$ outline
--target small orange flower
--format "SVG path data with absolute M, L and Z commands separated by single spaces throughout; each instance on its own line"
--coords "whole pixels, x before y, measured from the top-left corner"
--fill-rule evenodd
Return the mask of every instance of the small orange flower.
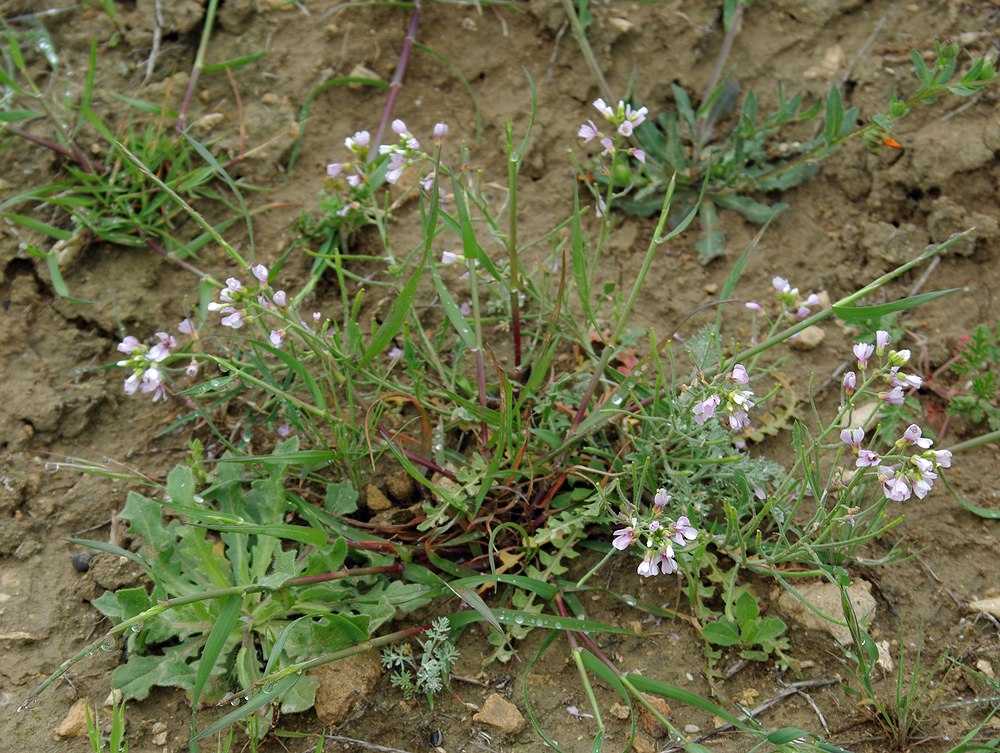
M 883 138 L 882 143 L 885 146 L 894 149 L 901 149 L 902 145 L 892 137 L 887 135 Z

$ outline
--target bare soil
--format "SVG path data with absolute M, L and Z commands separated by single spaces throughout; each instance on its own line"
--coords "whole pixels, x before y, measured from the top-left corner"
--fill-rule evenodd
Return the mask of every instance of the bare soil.
M 148 334 L 181 320 L 195 297 L 195 277 L 149 252 L 93 245 L 64 271 L 77 304 L 56 297 L 44 265 L 24 253 L 21 243 L 40 240 L 5 222 L 0 236 L 0 751 L 84 751 L 87 740 L 56 738 L 55 729 L 78 697 L 103 702 L 119 652 L 103 653 L 79 665 L 25 713 L 13 712 L 37 682 L 99 630 L 103 619 L 87 602 L 102 591 L 92 575 L 75 572 L 65 537 L 105 538 L 127 490 L 122 483 L 51 467 L 69 457 L 124 464 L 156 477 L 182 457 L 186 436 L 161 434 L 176 410 L 122 394 L 118 372 L 105 370 L 123 333 Z M 966 102 L 943 101 L 906 119 L 896 136 L 904 149 L 869 153 L 859 145 L 846 147 L 812 180 L 782 197 L 792 206 L 770 226 L 742 284 L 748 294 L 765 295 L 773 275 L 784 275 L 798 286 L 844 296 L 931 244 L 974 225 L 975 232 L 923 282 L 918 269 L 885 292 L 898 297 L 914 289 L 964 288 L 962 293 L 919 309 L 905 320 L 911 346 L 927 376 L 948 358 L 958 338 L 1000 317 L 1000 235 L 998 223 L 1000 121 L 995 93 Z M 268 144 L 237 169 L 264 189 L 249 200 L 278 207 L 256 216 L 256 258 L 268 264 L 289 246 L 297 214 L 316 205 L 328 161 L 343 157 L 342 137 L 377 124 L 386 92 L 369 88 L 333 87 L 313 102 L 301 153 L 291 173 L 287 169 L 293 119 L 315 85 L 338 75 L 393 76 L 410 17 L 407 9 L 310 1 L 294 4 L 226 1 L 209 52 L 215 62 L 265 49 L 258 63 L 202 77 L 190 119 L 221 114 L 202 136 L 219 137 L 221 151 Z M 503 121 L 508 116 L 523 130 L 531 103 L 527 72 L 538 85 L 539 107 L 521 188 L 523 238 L 537 238 L 570 213 L 575 173 L 566 155 L 598 92 L 556 0 L 533 0 L 509 5 L 424 4 L 417 35 L 421 48 L 413 54 L 394 112 L 416 133 L 427 134 L 438 120 L 451 124 L 448 150 L 465 140 L 488 181 L 504 182 Z M 757 0 L 729 57 L 740 85 L 772 98 L 778 85 L 820 99 L 833 81 L 844 83 L 847 103 L 869 115 L 914 86 L 909 49 L 931 53 L 934 40 L 958 40 L 975 55 L 997 51 L 1000 8 L 994 1 Z M 900 565 L 857 572 L 873 584 L 876 638 L 922 648 L 928 665 L 944 651 L 967 666 L 1000 667 L 998 623 L 967 611 L 969 600 L 1000 595 L 998 524 L 967 513 L 940 489 L 926 500 L 905 504 L 906 521 L 891 536 L 914 542 L 918 554 Z M 92 38 L 98 43 L 97 106 L 110 123 L 131 117 L 110 91 L 177 105 L 193 62 L 203 10 L 197 1 L 170 3 L 152 76 L 144 82 L 156 24 L 152 1 L 118 2 L 122 36 L 92 3 L 38 19 L 51 34 L 62 63 L 82 78 Z M 658 112 L 670 106 L 671 81 L 699 93 L 708 81 L 723 36 L 718 3 L 592 3 L 591 42 L 612 90 Z M 444 750 L 534 751 L 546 748 L 531 728 L 510 736 L 473 724 L 471 708 L 496 691 L 520 706 L 523 663 L 479 668 L 476 635 L 468 635 L 460 674 L 482 683 L 455 682 L 456 698 L 442 695 L 436 718 L 383 684 L 335 734 L 410 751 L 427 750 L 434 730 L 442 731 Z M 594 604 L 594 617 L 629 624 L 644 636 L 608 644 L 622 665 L 708 695 L 699 643 L 684 623 L 652 622 L 607 600 Z M 637 324 L 664 327 L 712 298 L 729 270 L 726 260 L 700 266 L 692 238 L 682 238 L 657 260 Z M 827 741 L 858 752 L 893 749 L 871 718 L 834 684 L 788 698 L 761 717 L 770 728 L 790 724 L 821 732 Z M 568 716 L 565 708 L 587 705 L 565 653 L 550 651 L 527 680 L 532 703 L 543 729 L 567 751 L 589 750 L 594 724 Z M 129 707 L 130 745 L 134 752 L 186 750 L 189 711 L 180 693 L 161 691 Z M 825 341 L 813 351 L 793 352 L 784 368 L 799 396 L 828 379 L 850 354 L 848 333 L 827 323 Z M 3 195 L 54 180 L 61 162 L 43 148 L 15 138 L 0 153 Z M 948 478 L 974 504 L 997 507 L 998 447 L 961 453 Z M 719 701 L 755 706 L 798 678 L 766 664 L 744 667 L 715 688 Z M 849 671 L 829 636 L 793 625 L 790 639 L 804 679 L 843 679 Z M 629 282 L 634 275 L 653 226 L 648 220 L 621 218 L 605 262 L 607 279 Z M 987 707 L 932 709 L 920 750 L 946 751 Z M 680 606 L 679 584 L 666 578 L 642 583 L 626 565 L 611 574 L 610 587 L 665 606 Z M 934 704 L 990 694 L 960 672 L 953 672 Z M 724 216 L 730 260 L 759 229 L 731 214 Z M 0 13 L 16 26 L 40 5 L 29 1 L 0 3 Z M 712 729 L 714 720 L 684 707 L 673 710 L 677 725 Z M 611 718 L 606 750 L 624 748 L 628 723 Z M 267 741 L 265 750 L 311 751 L 316 739 Z M 713 751 L 745 751 L 748 740 L 722 735 L 707 742 Z M 314 715 L 304 714 L 281 725 L 314 734 L 322 730 Z M 207 249 L 197 265 L 225 277 L 222 254 Z M 953 421 L 944 446 L 976 434 L 977 428 Z M 753 451 L 787 455 L 789 438 L 782 434 Z M 636 750 L 660 750 L 667 744 L 643 733 Z M 155 722 L 168 724 L 167 744 L 153 744 Z M 288 275 L 305 274 L 308 261 L 291 261 Z M 521 658 L 530 659 L 538 643 L 529 641 Z M 769 584 L 760 583 L 759 594 L 770 605 Z

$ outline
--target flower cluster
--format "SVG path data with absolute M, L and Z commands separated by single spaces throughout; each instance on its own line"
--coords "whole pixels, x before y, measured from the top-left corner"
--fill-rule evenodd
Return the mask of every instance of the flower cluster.
M 407 166 L 427 156 L 420 150 L 420 143 L 408 129 L 404 121 L 397 119 L 392 122 L 392 129 L 399 138 L 396 144 L 379 146 L 379 154 L 390 156 L 386 174 L 386 181 L 393 185 L 398 182 Z M 447 124 L 439 123 L 434 126 L 433 135 L 434 143 L 440 147 L 448 132 Z M 422 183 L 426 184 L 426 177 Z
M 876 343 L 858 343 L 853 346 L 853 352 L 857 361 L 858 369 L 863 375 L 869 369 L 869 363 L 874 355 L 883 360 L 881 370 L 887 389 L 877 392 L 878 398 L 889 405 L 902 405 L 905 399 L 904 390 L 921 388 L 923 381 L 920 376 L 901 372 L 900 368 L 909 361 L 911 354 L 908 349 L 892 350 L 887 348 L 891 340 L 889 333 L 880 329 L 876 334 Z M 852 396 L 858 388 L 858 374 L 854 371 L 849 371 L 844 375 L 843 386 L 846 395 Z
M 804 298 L 800 295 L 798 288 L 794 288 L 786 278 L 775 276 L 771 282 L 776 294 L 776 297 L 784 312 L 785 316 L 801 321 L 810 315 L 815 307 L 819 306 L 821 301 L 817 293 L 812 293 Z
M 672 497 L 661 487 L 655 494 L 652 511 L 647 520 L 640 521 L 636 516 L 626 517 L 627 526 L 615 531 L 612 546 L 621 551 L 627 550 L 634 542 L 645 549 L 645 554 L 637 569 L 637 573 L 645 577 L 650 577 L 659 573 L 668 574 L 675 572 L 678 568 L 673 545 L 683 546 L 697 538 L 698 533 L 686 516 L 679 516 L 676 521 L 672 521 L 663 514 L 663 510 Z
M 947 450 L 930 450 L 934 440 L 923 436 L 921 428 L 916 424 L 910 424 L 893 446 L 895 452 L 881 456 L 872 450 L 860 447 L 866 436 L 863 428 L 844 429 L 840 435 L 841 441 L 848 445 L 857 456 L 855 463 L 856 468 L 877 467 L 878 478 L 886 498 L 895 501 L 907 501 L 913 494 L 921 499 L 926 497 L 938 476 L 938 469 L 951 467 L 952 453 Z M 907 454 L 906 449 L 916 448 L 919 452 Z M 893 459 L 900 462 L 890 464 Z
M 178 344 L 176 338 L 166 332 L 156 332 L 155 336 L 156 342 L 150 346 L 146 345 L 133 336 L 126 336 L 117 346 L 117 350 L 129 357 L 117 362 L 117 366 L 132 369 L 131 375 L 124 380 L 124 392 L 130 396 L 138 392 L 151 395 L 154 403 L 166 399 L 165 376 L 165 368 Z M 197 334 L 194 324 L 188 319 L 183 319 L 178 326 L 178 331 L 195 339 Z M 193 359 L 184 371 L 190 377 L 196 376 L 199 366 Z
M 748 387 L 749 377 L 745 367 L 741 364 L 735 364 L 726 380 L 735 384 L 732 388 L 727 387 L 714 392 L 695 404 L 692 410 L 695 420 L 699 425 L 703 425 L 710 419 L 714 417 L 718 408 L 723 405 L 728 415 L 729 423 L 733 431 L 737 431 L 750 425 L 748 410 L 755 405 L 751 399 L 754 394 Z
M 620 101 L 616 109 L 612 109 L 603 99 L 599 98 L 592 105 L 613 125 L 620 137 L 627 138 L 631 136 L 635 128 L 645 121 L 648 111 L 646 107 L 640 107 L 635 111 L 630 104 Z M 596 139 L 604 148 L 603 154 L 615 154 L 616 150 L 615 139 L 603 133 L 595 124 L 593 120 L 589 120 L 578 129 L 578 135 L 586 144 Z M 643 150 L 635 148 L 628 148 L 626 152 L 640 162 L 645 163 L 645 154 Z
M 219 301 L 208 303 L 208 310 L 222 314 L 220 322 L 223 326 L 238 329 L 251 319 L 250 305 L 253 301 L 266 310 L 284 309 L 287 304 L 287 295 L 282 289 L 272 293 L 269 284 L 269 271 L 263 264 L 257 264 L 250 269 L 251 273 L 256 280 L 255 284 L 244 286 L 240 280 L 234 277 L 227 278 L 225 287 L 220 291 Z M 269 339 L 275 347 L 280 347 L 284 334 L 284 330 L 271 330 Z

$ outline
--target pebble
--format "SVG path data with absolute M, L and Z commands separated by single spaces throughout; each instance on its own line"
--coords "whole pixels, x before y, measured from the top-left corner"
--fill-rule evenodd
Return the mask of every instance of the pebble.
M 629 707 L 621 703 L 616 703 L 610 708 L 611 715 L 620 720 L 627 720 L 630 715 Z
M 368 509 L 374 512 L 384 511 L 392 508 L 392 503 L 380 489 L 372 484 L 368 484 L 366 488 L 366 505 Z
M 685 724 L 684 729 L 685 733 L 690 734 L 698 734 L 701 730 L 699 726 L 694 724 Z
M 223 113 L 217 112 L 213 112 L 205 115 L 199 118 L 193 123 L 193 127 L 198 131 L 207 132 L 213 131 L 225 121 L 226 117 Z
M 105 708 L 110 708 L 121 703 L 123 695 L 122 690 L 116 688 L 110 692 L 102 705 Z
M 76 701 L 70 709 L 66 716 L 56 729 L 56 735 L 68 738 L 75 738 L 84 736 L 87 732 L 86 721 L 86 700 L 82 698 Z
M 71 556 L 71 562 L 74 569 L 78 572 L 85 573 L 89 570 L 91 561 L 93 560 L 97 553 L 92 551 L 85 552 L 79 552 Z
M 167 725 L 161 721 L 153 724 L 150 730 L 151 734 L 151 741 L 153 745 L 160 746 L 166 745 L 168 732 L 167 729 Z
M 321 723 L 328 726 L 339 726 L 348 716 L 360 699 L 371 698 L 382 674 L 381 662 L 377 651 L 370 651 L 343 659 L 332 664 L 322 665 L 310 671 L 309 675 L 316 679 L 318 686 L 316 692 L 314 710 Z
M 825 332 L 818 326 L 814 325 L 808 327 L 803 330 L 793 339 L 789 340 L 789 344 L 791 348 L 798 350 L 806 351 L 815 349 L 822 343 L 825 338 Z
M 493 693 L 486 700 L 481 710 L 472 717 L 474 722 L 494 727 L 506 733 L 518 733 L 524 726 L 525 722 L 524 718 L 516 706 L 503 698 L 498 693 Z
M 669 731 L 667 727 L 661 723 L 659 719 L 650 712 L 645 706 L 641 706 L 639 712 L 639 718 L 642 729 L 648 734 L 655 739 L 661 738 L 667 735 Z M 645 695 L 646 700 L 663 718 L 668 718 L 673 714 L 669 705 L 663 698 L 657 696 Z

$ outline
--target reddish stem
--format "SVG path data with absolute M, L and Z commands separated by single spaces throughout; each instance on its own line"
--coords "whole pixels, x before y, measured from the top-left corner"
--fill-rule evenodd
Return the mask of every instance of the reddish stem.
M 364 568 L 358 568 L 350 569 L 346 568 L 336 571 L 308 576 L 303 576 L 291 579 L 284 583 L 284 587 L 296 586 L 342 579 L 350 577 L 377 574 L 402 573 L 403 565 L 398 563 L 393 565 Z
M 391 118 L 395 102 L 401 87 L 415 39 L 420 17 L 421 0 L 414 0 L 414 7 L 401 51 L 399 61 L 390 84 L 389 91 L 382 115 L 372 143 L 376 147 L 382 143 L 382 137 Z M 378 153 L 376 148 L 369 150 L 368 161 L 372 161 Z

